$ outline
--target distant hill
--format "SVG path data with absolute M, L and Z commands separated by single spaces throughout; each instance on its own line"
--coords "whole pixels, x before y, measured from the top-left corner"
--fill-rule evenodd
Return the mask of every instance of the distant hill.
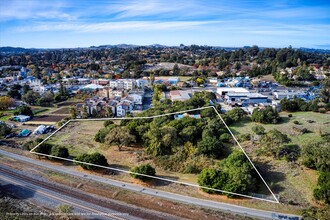
M 72 49 L 93 49 L 114 48 L 118 48 L 127 49 L 141 47 L 163 48 L 170 47 L 183 47 L 181 46 L 169 46 L 158 44 L 144 45 L 124 44 L 110 45 L 106 45 L 92 46 L 84 48 L 85 47 L 79 48 L 81 47 L 73 48 L 47 48 L 49 49 L 43 48 L 30 48 L 14 47 L 8 46 L 4 47 L 0 47 L 0 53 L 8 53 L 6 54 L 16 53 L 37 52 L 49 50 Z M 330 50 L 328 49 L 321 49 L 307 48 L 301 47 L 299 48 L 295 48 L 297 49 L 306 52 L 315 53 L 326 54 L 330 54 Z M 233 51 L 238 50 L 241 48 L 248 48 L 251 46 L 237 47 L 232 47 L 212 46 L 208 46 L 211 48 L 220 50 Z M 260 49 L 265 49 L 262 47 L 260 47 Z
M 328 49 L 320 49 L 308 48 L 300 47 L 299 50 L 307 52 L 318 53 L 326 54 L 330 54 L 330 50 Z
M 125 44 L 118 44 L 116 45 L 107 45 L 93 46 L 89 47 L 94 49 L 103 48 L 114 48 L 114 47 L 126 49 L 131 48 L 141 47 L 139 45 Z
M 33 49 L 35 48 L 30 49 L 19 47 L 0 47 L 0 53 L 24 53 L 33 51 L 34 52 L 42 50 L 45 50 L 43 49 Z

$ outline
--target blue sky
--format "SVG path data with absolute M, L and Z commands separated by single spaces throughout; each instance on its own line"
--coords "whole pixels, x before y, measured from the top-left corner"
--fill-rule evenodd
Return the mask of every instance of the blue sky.
M 214 0 L 197 0 L 107 0 L 0 0 L 0 46 L 15 46 L 32 48 L 55 48 L 86 47 L 94 45 L 115 44 L 125 43 L 129 44 L 148 45 L 157 43 L 167 45 L 191 44 L 221 46 L 238 46 L 255 45 L 269 47 L 283 47 L 291 45 L 295 47 L 308 47 L 330 49 L 330 1 L 274 0 L 259 1 L 255 0 Z

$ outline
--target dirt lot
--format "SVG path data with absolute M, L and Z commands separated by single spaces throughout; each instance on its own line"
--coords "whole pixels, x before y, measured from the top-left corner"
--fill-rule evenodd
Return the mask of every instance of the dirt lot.
M 66 101 L 59 103 L 55 104 L 59 107 L 63 107 L 77 105 L 75 104 L 82 102 L 80 101 L 76 100 L 78 101 Z
M 66 115 L 70 114 L 70 108 L 68 107 L 63 107 L 61 108 L 60 108 L 52 112 L 52 114 L 68 114 Z
M 40 116 L 35 117 L 29 122 L 52 122 L 56 123 L 60 121 L 67 116 L 57 115 L 42 115 Z

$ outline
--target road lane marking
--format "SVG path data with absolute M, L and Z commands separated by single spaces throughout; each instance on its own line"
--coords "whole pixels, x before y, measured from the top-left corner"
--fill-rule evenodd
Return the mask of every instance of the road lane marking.
M 30 190 L 34 192 L 37 192 L 47 197 L 47 196 L 59 201 L 71 204 L 72 205 L 86 210 L 90 211 L 94 214 L 95 213 L 99 215 L 107 217 L 111 217 L 120 220 L 126 220 L 126 219 L 109 213 L 105 213 L 101 211 L 88 207 L 85 206 L 69 200 L 68 199 L 60 198 L 59 197 L 46 192 L 38 189 L 34 189 L 34 188 L 23 184 L 15 180 L 7 178 L 3 176 L 1 178 L 9 182 L 13 183 L 22 187 Z M 23 182 L 25 182 L 28 184 L 32 184 L 27 182 L 23 180 Z M 51 191 L 50 189 L 49 191 Z M 79 200 L 78 198 L 77 200 Z

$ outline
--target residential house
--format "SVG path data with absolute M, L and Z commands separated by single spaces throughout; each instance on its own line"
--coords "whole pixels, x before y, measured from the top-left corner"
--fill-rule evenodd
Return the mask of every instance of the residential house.
M 169 95 L 171 100 L 174 101 L 185 101 L 190 99 L 191 97 L 191 93 L 185 90 L 172 90 Z
M 137 105 L 142 105 L 143 103 L 143 99 L 145 94 L 144 90 L 132 90 L 128 93 L 128 97 L 132 97 L 134 101 L 134 104 Z

